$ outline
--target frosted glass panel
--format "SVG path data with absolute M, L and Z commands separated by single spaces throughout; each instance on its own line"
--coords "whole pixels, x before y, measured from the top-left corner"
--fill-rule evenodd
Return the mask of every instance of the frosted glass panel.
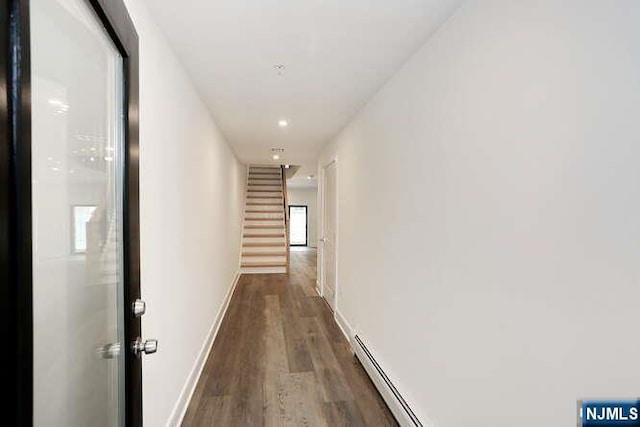
M 122 224 L 123 124 L 123 61 L 93 11 L 84 0 L 31 0 L 31 11 L 33 228 L 34 379 L 34 425 L 74 427 L 123 425 L 123 350 L 123 315 L 119 309 L 122 305 Z

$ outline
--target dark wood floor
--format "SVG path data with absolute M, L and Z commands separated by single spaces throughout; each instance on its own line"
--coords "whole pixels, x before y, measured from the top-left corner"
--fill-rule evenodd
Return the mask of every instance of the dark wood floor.
M 184 426 L 387 426 L 397 424 L 363 369 L 351 353 L 347 342 L 335 323 L 328 307 L 314 290 L 316 277 L 316 251 L 291 251 L 291 272 L 289 276 L 282 274 L 243 275 L 239 281 L 183 422 Z

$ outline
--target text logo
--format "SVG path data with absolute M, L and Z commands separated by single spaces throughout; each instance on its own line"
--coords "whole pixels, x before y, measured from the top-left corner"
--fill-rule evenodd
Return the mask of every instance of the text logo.
M 583 400 L 579 402 L 578 409 L 578 426 L 585 427 L 640 427 L 640 399 L 632 400 Z

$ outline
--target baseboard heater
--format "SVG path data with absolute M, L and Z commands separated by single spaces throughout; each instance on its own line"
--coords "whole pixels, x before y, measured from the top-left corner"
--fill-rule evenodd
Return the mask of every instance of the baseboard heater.
M 385 373 L 358 335 L 355 335 L 353 348 L 356 356 L 364 367 L 369 376 L 398 422 L 403 427 L 423 427 L 423 425 Z

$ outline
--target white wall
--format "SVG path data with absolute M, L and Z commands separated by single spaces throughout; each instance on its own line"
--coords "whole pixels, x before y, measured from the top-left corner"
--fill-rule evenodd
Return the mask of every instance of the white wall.
M 221 135 L 183 69 L 139 0 L 126 0 L 140 38 L 140 95 L 141 239 L 142 293 L 148 308 L 142 323 L 144 336 L 159 339 L 159 353 L 143 358 L 144 420 L 146 426 L 161 426 L 167 423 L 176 404 L 239 266 L 241 214 L 244 194 L 245 168 L 239 163 Z
M 307 205 L 308 221 L 308 246 L 313 247 L 317 247 L 318 239 L 317 228 L 318 230 L 317 207 L 317 202 L 318 190 L 315 188 L 288 188 L 288 201 L 289 205 Z
M 640 320 L 640 126 L 640 3 L 634 0 L 496 1 L 467 1 L 322 152 L 319 166 L 337 155 L 339 172 L 339 235 L 338 308 L 353 328 L 365 337 L 389 374 L 423 417 L 427 416 L 438 426 L 574 426 L 577 400 L 582 397 L 633 397 L 638 395 L 640 348 L 636 330 Z

